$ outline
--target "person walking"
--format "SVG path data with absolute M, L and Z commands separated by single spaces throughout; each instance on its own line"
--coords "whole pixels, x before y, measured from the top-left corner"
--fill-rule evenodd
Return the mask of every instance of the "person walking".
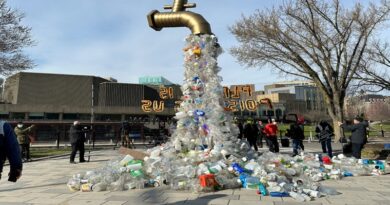
M 269 151 L 276 153 L 280 152 L 279 151 L 279 145 L 277 140 L 277 136 L 278 128 L 275 119 L 272 119 L 272 121 L 269 120 L 267 125 L 264 128 L 264 132 L 266 136 L 266 140 L 269 142 L 267 143 L 269 146 Z
M 19 144 L 21 153 L 20 154 L 23 161 L 31 161 L 30 152 L 30 139 L 28 136 L 28 134 L 32 132 L 33 127 L 34 129 L 34 124 L 29 127 L 25 128 L 23 122 L 18 122 L 18 123 L 14 130 L 15 133 Z
M 244 137 L 247 138 L 247 142 L 248 141 L 251 148 L 254 147 L 255 151 L 258 151 L 257 142 L 256 144 L 258 131 L 256 124 L 255 126 L 253 122 L 250 118 L 246 123 L 244 127 Z
M 298 151 L 300 148 L 303 152 L 304 150 L 303 139 L 305 138 L 304 135 L 303 127 L 300 121 L 298 121 L 290 125 L 290 127 L 287 131 L 287 133 L 286 135 L 292 139 L 293 151 L 293 157 L 297 155 L 298 155 Z
M 353 121 L 353 125 L 347 125 L 341 122 L 338 122 L 339 126 L 343 128 L 345 130 L 350 131 L 352 132 L 351 136 L 352 150 L 352 156 L 358 159 L 362 158 L 361 157 L 361 152 L 363 148 L 363 147 L 367 142 L 367 132 L 368 122 L 363 120 L 363 118 L 359 116 L 356 116 Z
M 85 146 L 84 148 L 85 137 L 85 133 L 82 129 L 80 125 L 79 121 L 74 121 L 73 125 L 70 128 L 69 134 L 70 138 L 71 148 L 72 146 L 72 151 L 70 157 L 70 163 L 75 164 L 75 157 L 78 150 L 79 152 L 79 162 L 82 163 L 87 161 L 84 158 Z
M 20 148 L 15 134 L 11 126 L 11 125 L 4 121 L 0 120 L 0 180 L 3 169 L 3 167 L 6 159 L 8 159 L 10 166 L 10 171 L 8 175 L 9 176 L 8 181 L 15 182 L 21 177 L 23 165 L 22 160 L 20 153 Z
M 333 127 L 327 122 L 323 120 L 316 126 L 315 132 L 317 133 L 316 135 L 319 140 L 319 141 L 321 144 L 323 153 L 327 153 L 330 158 L 334 157 L 333 156 L 332 151 L 331 141 L 332 143 L 332 136 L 334 136 L 333 132 Z

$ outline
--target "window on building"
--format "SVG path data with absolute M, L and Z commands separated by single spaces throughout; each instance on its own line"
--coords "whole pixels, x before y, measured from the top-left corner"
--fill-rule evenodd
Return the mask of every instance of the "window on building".
M 109 114 L 98 114 L 96 115 L 95 116 L 95 120 L 98 121 L 121 121 L 121 115 Z
M 275 114 L 273 110 L 267 110 L 267 116 L 274 116 Z
M 28 114 L 28 119 L 37 120 L 43 120 L 44 118 L 44 113 L 35 113 L 33 112 Z
M 59 113 L 45 113 L 45 119 L 50 120 L 58 120 L 59 118 Z
M 280 109 L 276 109 L 276 116 L 279 117 L 283 115 L 282 110 Z
M 21 113 L 15 112 L 17 113 L 12 113 L 12 118 L 16 120 L 24 120 L 25 118 L 25 113 Z
M 78 114 L 72 113 L 64 113 L 63 116 L 63 120 L 78 120 L 79 118 Z

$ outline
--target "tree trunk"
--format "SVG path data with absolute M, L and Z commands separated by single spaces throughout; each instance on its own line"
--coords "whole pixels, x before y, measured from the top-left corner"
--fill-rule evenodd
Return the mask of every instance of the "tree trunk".
M 332 103 L 328 104 L 328 108 L 329 114 L 332 120 L 333 124 L 334 131 L 335 137 L 335 142 L 339 142 L 339 139 L 343 136 L 342 131 L 342 130 L 338 124 L 338 122 L 343 122 L 344 117 L 343 110 L 343 102 L 342 102 L 344 99 L 341 100 L 338 100 L 330 101 L 334 103 Z

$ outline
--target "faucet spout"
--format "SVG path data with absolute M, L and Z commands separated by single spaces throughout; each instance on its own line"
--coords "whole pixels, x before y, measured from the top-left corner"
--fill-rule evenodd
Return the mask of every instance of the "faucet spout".
M 163 27 L 186 27 L 190 29 L 194 35 L 205 34 L 212 34 L 210 25 L 202 15 L 189 11 L 185 11 L 186 8 L 191 8 L 195 7 L 195 4 L 188 4 L 186 0 L 175 0 L 173 6 L 164 6 L 168 9 L 172 9 L 172 12 L 160 12 L 156 10 L 151 11 L 147 16 L 148 22 L 150 27 L 159 32 Z

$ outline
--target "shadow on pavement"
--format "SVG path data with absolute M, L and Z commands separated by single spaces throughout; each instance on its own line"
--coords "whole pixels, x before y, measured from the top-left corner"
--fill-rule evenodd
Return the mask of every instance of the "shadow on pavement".
M 185 203 L 186 204 L 202 205 L 206 205 L 210 203 L 209 202 L 215 199 L 222 198 L 228 196 L 225 194 L 212 194 L 214 195 L 210 195 L 202 196 L 198 198 L 190 200 L 185 200 L 169 203 L 164 203 L 164 205 L 181 205 Z

